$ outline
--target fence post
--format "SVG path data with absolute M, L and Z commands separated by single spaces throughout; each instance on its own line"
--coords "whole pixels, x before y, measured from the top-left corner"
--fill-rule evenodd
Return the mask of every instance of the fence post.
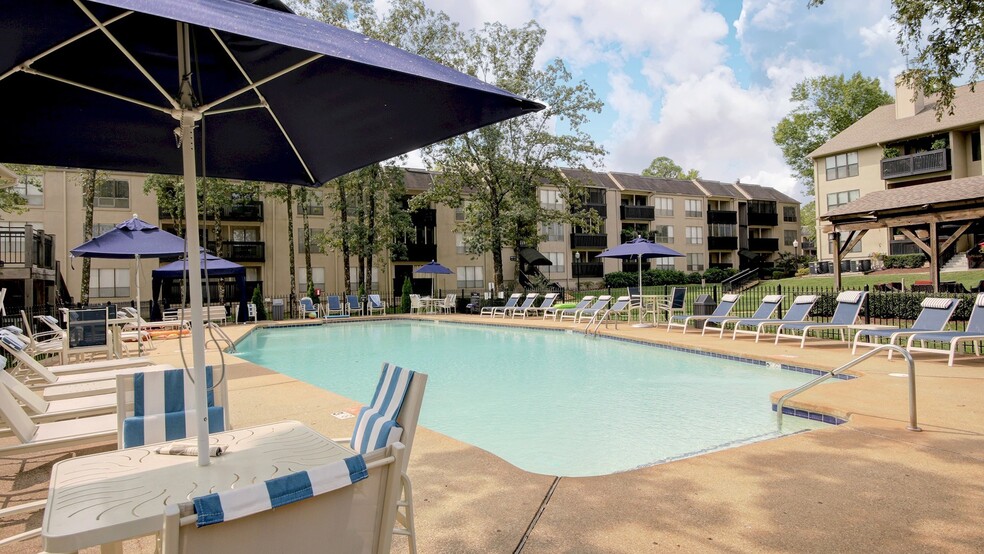
M 870 286 L 866 284 L 863 290 L 869 294 L 865 294 L 865 303 L 864 307 L 865 315 L 865 325 L 870 324 L 871 320 L 870 303 Z
M 777 308 L 779 312 L 778 317 L 781 319 L 783 316 L 783 303 L 781 300 Z M 781 283 L 777 283 L 776 288 L 776 294 L 781 295 L 782 295 L 782 287 Z

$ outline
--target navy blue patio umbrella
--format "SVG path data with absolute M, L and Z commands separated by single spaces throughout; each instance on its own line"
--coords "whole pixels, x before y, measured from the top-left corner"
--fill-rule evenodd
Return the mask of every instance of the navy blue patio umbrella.
M 451 274 L 455 272 L 433 260 L 432 261 L 413 271 L 414 274 L 431 274 L 435 275 L 444 274 Z M 432 286 L 431 297 L 433 294 L 434 284 L 432 279 Z
M 157 258 L 182 255 L 185 251 L 186 244 L 184 239 L 161 229 L 154 225 L 140 219 L 135 214 L 132 218 L 118 224 L 112 229 L 71 250 L 69 255 L 76 257 L 125 259 L 136 259 L 136 300 L 138 315 L 141 301 L 140 268 L 140 258 Z M 137 336 L 140 337 L 140 318 L 137 317 Z M 138 354 L 142 354 L 142 340 L 138 340 Z
M 449 68 L 362 35 L 295 15 L 276 0 L 34 0 L 27 2 L 5 2 L 0 23 L 0 95 L 5 105 L 4 130 L 18 140 L 6 141 L 0 154 L 7 162 L 184 175 L 187 252 L 200 251 L 196 176 L 318 186 L 347 172 L 471 130 L 546 107 Z M 205 414 L 205 355 L 199 259 L 192 255 L 189 266 L 197 414 Z M 198 418 L 199 465 L 207 465 L 207 419 Z
M 207 277 L 234 277 L 239 291 L 237 311 L 237 321 L 246 321 L 248 312 L 248 298 L 246 286 L 246 271 L 245 267 L 219 257 L 202 252 L 200 258 L 200 264 L 202 268 L 202 278 L 207 280 Z M 188 276 L 189 262 L 186 258 L 172 262 L 152 271 L 152 280 L 153 300 L 156 304 L 165 281 L 184 278 Z
M 654 243 L 642 237 L 636 237 L 636 238 L 600 253 L 596 257 L 605 257 L 618 258 L 626 260 L 636 259 L 638 263 L 638 279 L 640 294 L 642 290 L 642 260 L 651 258 L 662 257 L 681 257 L 685 255 L 676 251 L 661 244 Z

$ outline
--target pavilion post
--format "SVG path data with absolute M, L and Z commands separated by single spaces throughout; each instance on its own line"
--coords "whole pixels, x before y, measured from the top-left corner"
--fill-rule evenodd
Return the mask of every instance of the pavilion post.
M 834 258 L 833 266 L 835 283 L 835 290 L 840 291 L 842 287 L 841 266 L 841 248 L 840 233 L 836 231 L 830 234 L 830 236 L 833 243 L 832 251 Z
M 938 239 L 938 225 L 935 220 L 930 220 L 929 226 L 930 267 L 933 291 L 937 293 L 940 291 L 940 269 L 939 265 L 940 255 L 940 247 Z

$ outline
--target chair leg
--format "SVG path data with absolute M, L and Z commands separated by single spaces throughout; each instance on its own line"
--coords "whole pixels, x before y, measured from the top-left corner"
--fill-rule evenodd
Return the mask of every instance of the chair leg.
M 410 554 L 417 554 L 413 511 L 412 492 L 412 486 L 409 478 L 405 473 L 401 473 L 401 497 L 397 504 L 396 523 L 400 526 L 393 528 L 393 534 L 407 536 L 408 538 L 408 549 Z

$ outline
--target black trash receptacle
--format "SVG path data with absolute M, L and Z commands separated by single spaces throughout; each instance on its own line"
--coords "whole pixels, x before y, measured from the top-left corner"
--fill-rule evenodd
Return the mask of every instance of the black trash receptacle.
M 284 320 L 284 300 L 276 298 L 272 300 L 271 319 L 277 321 Z
M 862 272 L 867 272 L 871 271 L 871 260 L 869 259 L 858 260 L 858 270 Z
M 809 273 L 815 275 L 819 273 L 819 271 L 818 262 L 810 262 L 809 265 Z
M 842 272 L 850 272 L 852 271 L 851 264 L 851 260 L 842 260 L 840 266 L 841 273 Z
M 833 269 L 833 263 L 830 261 L 821 261 L 819 267 L 819 273 L 824 274 L 832 273 Z
M 702 294 L 704 295 L 699 295 L 693 304 L 693 315 L 711 315 L 718 305 L 712 300 L 710 295 Z

